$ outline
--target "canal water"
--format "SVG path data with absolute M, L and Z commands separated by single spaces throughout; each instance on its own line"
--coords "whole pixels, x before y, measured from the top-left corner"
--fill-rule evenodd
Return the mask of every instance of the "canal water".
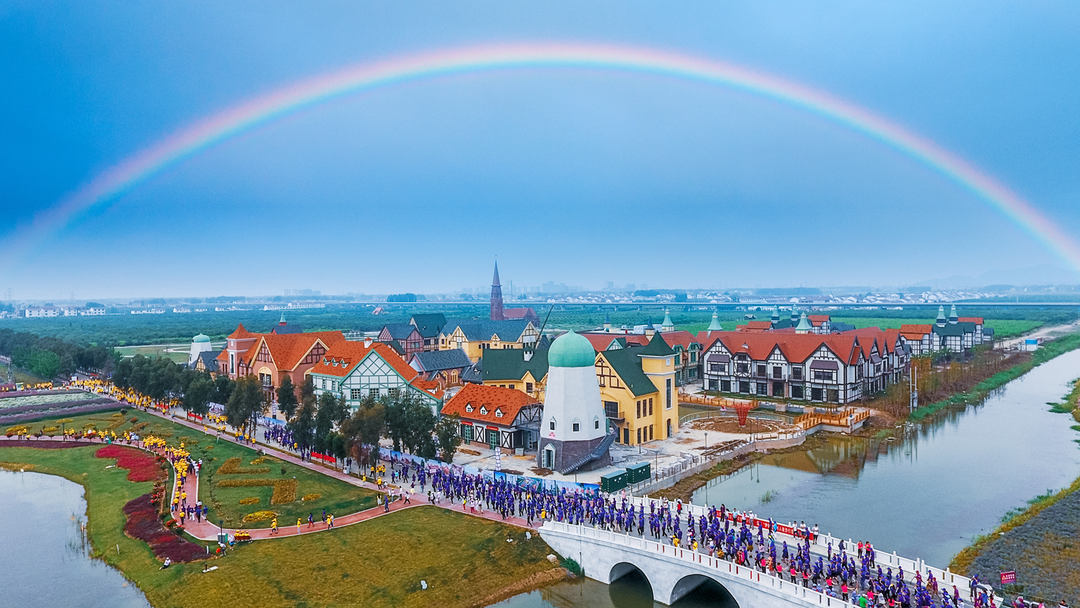
M 1080 435 L 1069 427 L 1075 423 L 1067 414 L 1050 413 L 1048 402 L 1060 401 L 1069 390 L 1068 383 L 1080 376 L 1080 351 L 1073 351 L 1044 364 L 995 392 L 982 403 L 956 407 L 927 424 L 909 425 L 892 442 L 833 436 L 821 448 L 768 457 L 732 475 L 715 479 L 693 494 L 694 504 L 725 504 L 785 523 L 798 520 L 844 538 L 871 540 L 877 547 L 943 567 L 976 536 L 993 530 L 1009 510 L 1023 506 L 1034 496 L 1065 487 L 1080 475 Z M 609 586 L 590 580 L 566 582 L 518 596 L 496 605 L 500 608 L 655 608 L 647 581 L 629 576 Z M 721 590 L 710 587 L 680 601 L 675 608 L 734 607 Z
M 149 604 L 141 592 L 125 579 L 119 572 L 100 561 L 90 558 L 91 548 L 82 527 L 86 520 L 86 507 L 82 486 L 60 477 L 36 473 L 0 471 L 0 537 L 5 543 L 0 555 L 0 586 L 2 597 L 0 604 L 6 607 L 77 606 L 91 608 L 150 608 Z
M 1067 486 L 1080 475 L 1080 448 L 1070 415 L 1050 413 L 1048 402 L 1060 401 L 1069 390 L 1068 383 L 1080 376 L 1080 351 L 1073 351 L 1042 365 L 1005 386 L 979 404 L 959 406 L 931 423 L 909 426 L 893 441 L 835 437 L 820 449 L 766 457 L 732 475 L 713 480 L 693 494 L 693 502 L 748 509 L 782 523 L 796 520 L 843 538 L 871 540 L 874 546 L 943 567 L 976 536 L 993 530 L 1010 509 L 1022 507 L 1035 496 Z

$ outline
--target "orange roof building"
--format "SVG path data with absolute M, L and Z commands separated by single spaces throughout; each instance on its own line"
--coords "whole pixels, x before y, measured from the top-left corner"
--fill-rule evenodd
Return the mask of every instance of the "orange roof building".
M 900 331 L 886 332 L 876 328 L 834 334 L 794 333 L 781 331 L 761 332 L 710 332 L 702 357 L 704 382 L 707 390 L 753 396 L 838 404 L 846 404 L 868 395 L 882 391 L 890 384 L 900 381 L 909 366 L 910 358 Z
M 499 448 L 508 453 L 520 448 L 531 451 L 536 449 L 542 412 L 542 404 L 534 398 L 518 390 L 493 386 L 467 384 L 442 407 L 443 416 L 458 416 L 460 420 L 459 431 L 464 443 L 473 443 L 494 449 Z
M 349 407 L 355 409 L 363 399 L 369 396 L 379 399 L 395 399 L 410 395 L 429 405 L 437 412 L 444 396 L 437 381 L 423 379 L 420 372 L 409 366 L 394 349 L 383 343 L 370 341 L 356 342 L 342 340 L 331 347 L 304 374 L 312 380 L 317 395 L 329 392 L 344 399 Z

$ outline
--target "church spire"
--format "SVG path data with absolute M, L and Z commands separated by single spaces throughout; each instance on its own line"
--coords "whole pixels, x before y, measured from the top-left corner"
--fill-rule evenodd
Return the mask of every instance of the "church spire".
M 496 259 L 494 269 L 493 280 L 491 288 L 490 311 L 490 319 L 496 321 L 500 321 L 504 320 L 503 301 L 497 263 Z

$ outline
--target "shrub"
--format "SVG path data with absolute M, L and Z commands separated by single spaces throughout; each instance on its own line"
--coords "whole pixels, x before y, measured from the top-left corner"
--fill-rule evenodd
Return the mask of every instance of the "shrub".
M 322 495 L 315 493 L 311 494 L 309 494 L 304 496 L 302 499 L 304 501 L 311 501 L 319 499 Z
M 246 515 L 242 518 L 243 522 L 248 523 L 263 521 L 268 521 L 277 516 L 277 513 L 272 511 L 262 510 L 264 511 L 258 511 Z
M 155 481 L 163 479 L 165 476 L 155 457 L 139 450 L 114 444 L 100 448 L 94 453 L 97 458 L 110 458 L 116 460 L 116 466 L 129 471 L 127 478 L 131 481 L 136 482 Z
M 182 526 L 176 526 L 177 533 L 170 533 L 156 516 L 156 511 L 152 503 L 150 494 L 146 494 L 130 501 L 122 508 L 128 518 L 124 528 L 125 533 L 130 537 L 147 542 L 158 559 L 168 558 L 177 563 L 193 562 L 205 556 L 205 548 L 201 545 L 190 542 L 182 537 Z M 175 520 L 169 520 L 169 525 L 176 525 Z
M 249 498 L 244 498 L 239 501 L 239 504 L 244 505 L 252 504 L 256 504 L 260 502 L 260 498 L 256 497 L 247 497 Z
M 270 471 L 270 467 L 259 467 L 245 468 L 240 466 L 241 457 L 233 457 L 226 460 L 216 472 L 221 475 L 244 474 L 264 474 Z
M 265 479 L 226 479 L 216 483 L 218 487 L 261 487 L 272 486 L 274 489 L 271 500 L 271 504 L 283 504 L 295 501 L 298 487 L 298 481 L 294 479 L 281 480 Z

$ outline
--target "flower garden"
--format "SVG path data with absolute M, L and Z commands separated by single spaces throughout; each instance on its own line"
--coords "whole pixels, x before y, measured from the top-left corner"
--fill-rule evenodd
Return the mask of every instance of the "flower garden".
M 71 416 L 118 409 L 124 406 L 112 399 L 101 397 L 91 393 L 80 391 L 47 391 L 49 392 L 31 394 L 19 393 L 5 395 L 0 392 L 0 425 L 10 425 L 40 419 L 44 417 Z

